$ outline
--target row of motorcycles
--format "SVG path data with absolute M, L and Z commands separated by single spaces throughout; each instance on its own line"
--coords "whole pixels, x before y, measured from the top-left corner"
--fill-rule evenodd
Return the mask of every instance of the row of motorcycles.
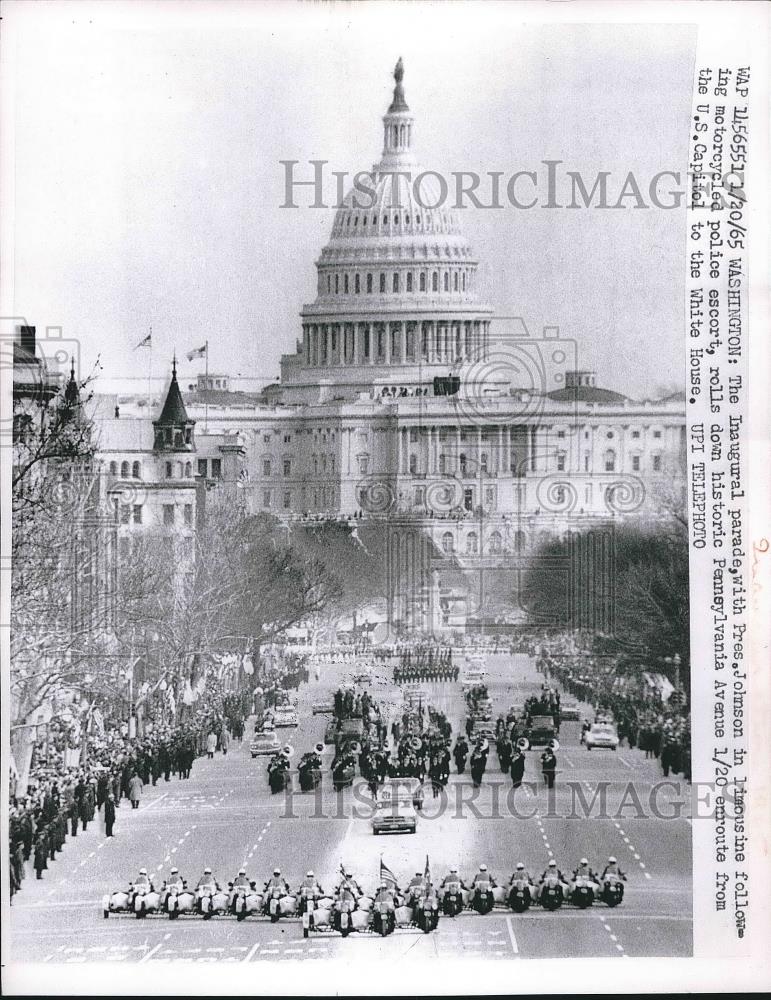
M 283 791 L 291 785 L 291 776 L 290 772 L 291 762 L 294 755 L 294 749 L 288 744 L 273 756 L 268 764 L 267 772 L 269 787 L 272 794 L 277 794 Z M 301 792 L 311 791 L 320 785 L 322 761 L 321 754 L 324 749 L 324 744 L 317 744 L 314 750 L 304 753 L 300 759 L 297 768 L 300 787 Z
M 610 907 L 619 906 L 624 896 L 623 875 L 609 874 L 599 881 L 578 875 L 567 889 L 559 873 L 546 872 L 537 891 L 528 876 L 514 874 L 508 889 L 496 886 L 493 880 L 478 880 L 468 889 L 460 878 L 448 877 L 437 894 L 429 883 L 412 886 L 404 893 L 383 884 L 374 898 L 366 895 L 353 883 L 343 883 L 330 898 L 318 884 L 303 885 L 293 894 L 286 885 L 270 884 L 261 892 L 255 883 L 240 877 L 224 891 L 215 881 L 190 890 L 184 881 L 172 881 L 157 891 L 150 882 L 137 881 L 125 892 L 118 891 L 104 898 L 103 905 L 104 918 L 112 913 L 133 912 L 138 920 L 152 913 L 164 913 L 172 920 L 183 914 L 198 914 L 206 920 L 216 915 L 234 915 L 240 922 L 250 915 L 264 915 L 276 923 L 283 917 L 301 916 L 304 938 L 312 930 L 335 929 L 345 938 L 351 931 L 371 930 L 385 937 L 399 926 L 414 925 L 427 934 L 436 928 L 440 914 L 454 918 L 467 907 L 482 915 L 491 912 L 497 903 L 507 905 L 515 913 L 524 913 L 536 902 L 549 911 L 557 910 L 566 902 L 584 910 L 598 900 Z

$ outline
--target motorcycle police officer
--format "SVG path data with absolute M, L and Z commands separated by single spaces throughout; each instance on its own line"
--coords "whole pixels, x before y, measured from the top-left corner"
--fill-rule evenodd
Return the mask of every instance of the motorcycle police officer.
M 598 893 L 599 886 L 596 874 L 593 871 L 587 859 L 585 857 L 580 860 L 579 866 L 573 871 L 573 880 L 571 884 L 571 891 L 575 888 L 577 879 L 582 878 L 590 880 L 593 894 L 596 897 Z
M 289 886 L 285 879 L 281 875 L 281 870 L 278 868 L 274 868 L 273 875 L 265 884 L 264 892 L 267 893 L 276 888 L 280 889 L 285 893 L 289 893 Z
M 549 862 L 547 867 L 542 874 L 538 885 L 535 889 L 535 899 L 539 898 L 543 885 L 547 878 L 556 876 L 563 891 L 563 894 L 567 895 L 568 887 L 563 874 L 557 866 L 556 860 L 552 859 Z
M 626 881 L 626 875 L 621 870 L 618 864 L 617 860 L 614 856 L 610 856 L 600 878 L 602 882 L 608 877 L 614 877 Z

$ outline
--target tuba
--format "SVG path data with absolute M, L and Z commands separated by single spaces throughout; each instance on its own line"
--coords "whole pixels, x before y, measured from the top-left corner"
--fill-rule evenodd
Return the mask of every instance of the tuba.
M 291 760 L 295 753 L 294 749 L 291 745 L 287 744 L 282 748 L 281 754 L 286 758 Z
M 560 745 L 557 739 L 551 739 L 548 745 L 551 750 L 555 752 L 559 749 Z
M 530 747 L 529 741 L 524 737 L 520 737 L 517 741 L 516 745 L 519 750 L 523 752 L 527 751 Z
M 320 755 L 324 752 L 325 748 L 325 744 L 323 742 L 319 742 L 314 745 L 314 750 L 316 754 Z

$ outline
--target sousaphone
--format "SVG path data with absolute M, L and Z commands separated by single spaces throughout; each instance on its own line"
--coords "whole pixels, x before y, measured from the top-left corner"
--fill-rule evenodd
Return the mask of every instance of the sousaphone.
M 560 745 L 558 739 L 551 739 L 548 745 L 551 750 L 555 752 L 559 749 Z
M 523 752 L 527 751 L 530 747 L 529 741 L 525 737 L 521 737 L 517 740 L 516 747 Z
M 314 745 L 314 750 L 317 754 L 321 755 L 325 749 L 325 745 L 323 742 L 319 742 Z
M 282 748 L 281 754 L 288 759 L 292 759 L 295 753 L 294 749 L 291 745 L 287 744 Z
M 419 737 L 413 736 L 410 740 L 410 745 L 413 750 L 417 752 L 422 748 L 422 743 Z

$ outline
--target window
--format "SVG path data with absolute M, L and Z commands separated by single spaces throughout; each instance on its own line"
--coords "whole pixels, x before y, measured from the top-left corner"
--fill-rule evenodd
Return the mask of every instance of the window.
M 372 274 L 368 273 L 366 277 L 366 290 L 368 294 L 372 294 L 373 286 Z
M 484 451 L 480 456 L 480 466 L 482 472 L 487 473 L 488 471 L 488 454 Z
M 270 444 L 271 438 L 270 434 L 264 434 L 262 439 L 264 444 Z
M 615 451 L 609 449 L 605 452 L 604 459 L 604 467 L 606 472 L 615 472 L 616 456 Z
M 557 455 L 557 471 L 565 471 L 566 463 L 566 454 L 563 452 L 559 452 Z
M 267 489 L 268 490 L 263 490 L 262 497 L 263 507 L 271 507 L 271 490 Z
M 432 278 L 432 289 L 434 292 L 438 291 L 438 273 L 433 271 Z
M 211 461 L 211 473 L 212 477 L 217 479 L 221 478 L 221 459 L 216 459 L 212 458 Z
M 633 430 L 631 433 L 631 437 L 634 439 L 639 439 L 641 435 L 640 431 L 638 430 Z
M 131 513 L 131 507 L 125 504 L 121 506 L 120 513 L 120 518 L 121 524 L 125 525 L 129 524 Z
M 140 462 L 136 461 L 132 464 L 132 477 L 136 479 L 141 478 L 141 467 Z
M 466 554 L 477 554 L 478 546 L 478 537 L 476 532 L 469 532 L 466 541 Z
M 454 271 L 453 278 L 453 290 L 457 292 L 458 290 L 458 273 Z
M 368 470 L 368 456 L 359 456 L 359 469 L 361 474 L 367 474 Z
M 422 271 L 419 278 L 419 289 L 422 293 L 426 291 L 426 274 Z
M 409 470 L 410 474 L 416 474 L 418 470 L 418 464 L 417 455 L 413 452 L 409 457 Z
M 175 516 L 174 504 L 163 504 L 163 524 L 166 526 L 170 526 L 174 524 Z
M 640 455 L 632 455 L 632 471 L 640 471 Z
M 493 554 L 500 554 L 502 550 L 502 535 L 496 530 L 491 533 L 489 540 L 489 551 Z
M 271 477 L 271 461 L 268 459 L 264 460 L 262 464 L 263 472 L 263 476 L 267 477 Z
M 285 491 L 283 494 L 283 508 L 288 510 L 291 506 L 291 491 Z
M 327 275 L 326 280 L 326 290 L 328 294 L 331 292 L 331 279 L 330 275 Z
M 557 438 L 565 438 L 566 434 L 566 433 L 564 429 L 562 430 L 558 430 L 557 434 Z
M 173 478 L 173 467 L 172 462 L 168 461 L 165 464 L 165 475 L 167 479 Z
M 406 278 L 406 292 L 413 292 L 413 276 L 411 272 L 408 272 Z
M 360 275 L 357 273 L 354 278 L 354 290 L 356 294 L 359 294 L 361 290 L 360 283 Z
M 185 462 L 185 478 L 192 478 L 192 462 Z
M 198 459 L 197 463 L 198 475 L 205 477 L 207 476 L 207 459 Z
M 662 464 L 661 459 L 661 455 L 654 455 L 652 461 L 653 467 L 653 471 L 661 471 Z
M 663 436 L 661 430 L 654 430 L 653 432 L 653 436 L 655 439 L 659 439 Z
M 380 283 L 379 281 L 380 292 L 383 293 L 386 291 L 386 277 L 385 273 L 380 273 Z
M 449 291 L 449 273 L 445 271 L 443 278 L 443 283 L 444 291 Z
M 118 465 L 116 461 L 111 461 L 109 467 L 109 474 L 112 476 L 117 476 L 118 472 Z
M 291 459 L 283 459 L 283 474 L 285 477 L 291 475 Z
M 474 492 L 472 488 L 465 488 L 464 491 L 464 495 L 463 506 L 466 511 L 472 511 L 473 509 Z
M 606 438 L 608 439 L 612 439 L 614 436 L 614 435 L 613 431 L 608 431 L 606 434 Z
M 392 280 L 392 289 L 394 293 L 398 293 L 400 289 L 399 276 L 398 272 L 394 272 Z
M 126 460 L 121 463 L 121 478 L 129 478 L 129 464 Z
M 184 504 L 184 523 L 189 526 L 192 525 L 193 519 L 193 508 L 192 504 Z
M 344 293 L 348 294 L 349 290 L 349 277 L 347 273 L 344 276 Z
M 442 547 L 443 551 L 447 554 L 451 554 L 454 550 L 454 541 L 452 533 L 448 531 L 443 534 L 442 539 Z
M 339 276 L 337 273 L 335 276 L 335 294 L 339 294 Z
M 291 443 L 291 434 L 284 434 L 283 441 L 286 445 Z

